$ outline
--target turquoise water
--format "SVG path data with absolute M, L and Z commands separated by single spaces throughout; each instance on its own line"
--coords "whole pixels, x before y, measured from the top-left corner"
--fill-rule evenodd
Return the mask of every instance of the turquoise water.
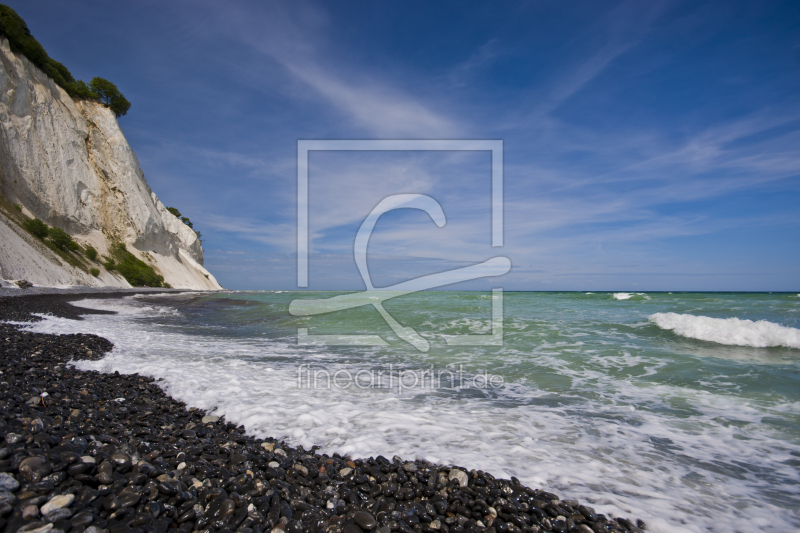
M 39 331 L 99 333 L 116 342 L 114 352 L 101 362 L 80 362 L 80 367 L 145 373 L 161 378 L 169 392 L 195 406 L 211 409 L 247 426 L 253 433 L 281 437 L 292 443 L 360 456 L 399 454 L 485 470 L 592 503 L 607 514 L 642 517 L 654 531 L 786 531 L 800 528 L 800 298 L 799 294 L 679 293 L 504 293 L 501 346 L 451 346 L 444 341 L 444 335 L 490 335 L 493 297 L 487 292 L 431 292 L 411 294 L 387 300 L 384 309 L 404 327 L 410 327 L 430 343 L 426 353 L 399 338 L 371 305 L 306 318 L 288 314 L 289 305 L 294 299 L 328 298 L 342 293 L 230 292 L 215 294 L 86 301 L 79 305 L 120 311 L 116 316 L 89 316 L 83 323 L 51 318 L 34 326 Z M 387 346 L 298 345 L 298 328 L 312 335 L 379 335 Z M 491 387 L 475 376 L 494 376 Z M 339 372 L 336 384 L 324 378 Z M 406 379 L 402 387 L 391 376 Z

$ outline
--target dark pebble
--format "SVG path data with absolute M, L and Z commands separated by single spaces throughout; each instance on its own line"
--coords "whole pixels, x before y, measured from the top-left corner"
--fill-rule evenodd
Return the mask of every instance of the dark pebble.
M 355 522 L 363 529 L 368 530 L 372 530 L 378 525 L 376 520 L 369 512 L 360 511 L 354 514 L 354 518 Z
M 168 481 L 164 481 L 158 485 L 158 491 L 169 496 L 173 496 L 179 492 L 179 487 L 173 482 Z
M 85 527 L 89 525 L 94 519 L 94 514 L 87 512 L 81 512 L 74 515 L 70 521 L 73 528 L 81 527 Z

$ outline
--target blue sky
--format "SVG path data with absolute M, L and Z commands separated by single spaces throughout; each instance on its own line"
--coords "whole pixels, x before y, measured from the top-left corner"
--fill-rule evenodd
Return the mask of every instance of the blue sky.
M 395 153 L 312 153 L 309 170 L 311 251 L 309 275 L 311 289 L 363 289 L 352 254 L 353 238 L 362 220 L 383 196 L 419 192 L 440 202 L 448 220 L 440 229 L 421 211 L 404 210 L 383 215 L 370 242 L 370 272 L 377 287 L 503 255 L 515 265 L 505 277 L 468 282 L 459 288 L 504 287 L 511 290 L 800 290 L 800 5 L 796 2 L 365 2 L 67 2 L 7 0 L 53 57 L 66 65 L 77 78 L 105 77 L 116 83 L 133 105 L 120 123 L 152 188 L 167 205 L 178 207 L 205 236 L 206 265 L 226 288 L 238 289 L 288 289 L 296 287 L 296 152 L 298 139 L 502 139 L 504 143 L 505 246 L 490 247 L 490 159 L 487 152 Z

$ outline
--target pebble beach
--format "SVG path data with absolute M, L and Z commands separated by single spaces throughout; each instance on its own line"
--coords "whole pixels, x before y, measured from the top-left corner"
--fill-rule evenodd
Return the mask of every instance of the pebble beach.
M 638 532 L 647 528 L 642 520 L 607 517 L 567 496 L 521 485 L 517 478 L 498 479 L 484 471 L 384 456 L 362 458 L 322 454 L 270 438 L 258 439 L 248 436 L 247 429 L 168 397 L 154 379 L 136 374 L 102 373 L 74 369 L 72 361 L 102 358 L 113 346 L 108 340 L 88 334 L 52 335 L 21 331 L 16 322 L 36 321 L 39 313 L 79 320 L 81 315 L 104 312 L 72 307 L 69 301 L 83 296 L 63 294 L 0 297 L 0 390 L 0 526 L 6 533 L 98 533 L 235 532 L 244 533 L 321 531 L 355 533 L 366 531 L 385 533 L 392 531 L 459 533 L 464 531 L 509 532 Z M 117 294 L 105 292 L 92 297 L 115 298 Z

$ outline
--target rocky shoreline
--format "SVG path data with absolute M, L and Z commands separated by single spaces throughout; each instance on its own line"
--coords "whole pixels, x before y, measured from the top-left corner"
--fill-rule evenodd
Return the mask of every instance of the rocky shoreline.
M 363 459 L 321 454 L 271 439 L 255 439 L 245 434 L 245 428 L 196 410 L 167 396 L 151 377 L 78 371 L 69 362 L 79 359 L 99 359 L 113 347 L 108 340 L 92 335 L 47 335 L 20 331 L 17 326 L 0 322 L 0 528 L 7 533 L 186 533 L 345 532 L 427 532 L 458 533 L 469 531 L 504 533 L 642 531 L 646 525 L 641 521 L 607 517 L 574 500 L 562 499 L 549 492 L 522 486 L 516 478 L 498 479 L 482 471 L 379 456 Z M 32 313 L 49 313 L 71 319 L 97 311 L 72 307 L 68 302 L 86 294 L 0 297 L 0 321 L 38 321 Z M 104 292 L 94 297 L 120 297 Z

